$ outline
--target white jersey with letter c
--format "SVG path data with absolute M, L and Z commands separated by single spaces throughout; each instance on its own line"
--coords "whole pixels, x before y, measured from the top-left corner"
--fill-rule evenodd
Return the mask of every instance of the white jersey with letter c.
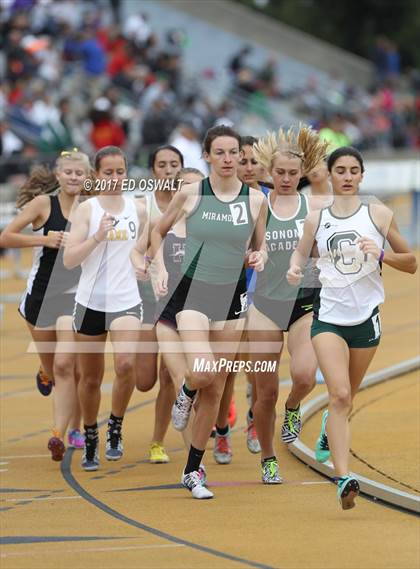
M 365 255 L 361 250 L 357 242 L 362 236 L 372 239 L 380 249 L 384 247 L 384 237 L 376 226 L 372 219 L 368 205 L 361 204 L 355 213 L 347 217 L 337 217 L 331 212 L 331 208 L 323 209 L 320 214 L 319 224 L 315 237 L 317 244 L 319 255 L 317 266 L 320 271 L 319 277 L 321 284 L 319 297 L 314 306 L 314 314 L 320 321 L 345 326 L 357 325 L 367 320 L 377 306 L 383 303 L 385 298 L 380 265 L 377 258 L 370 254 Z

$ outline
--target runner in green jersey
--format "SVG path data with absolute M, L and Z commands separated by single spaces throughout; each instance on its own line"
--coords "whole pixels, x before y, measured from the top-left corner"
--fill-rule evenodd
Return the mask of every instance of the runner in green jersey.
M 228 426 L 233 427 L 237 419 L 236 407 L 233 393 L 236 373 L 232 371 L 228 376 L 222 398 L 214 432 L 215 440 L 213 454 L 217 463 L 226 464 L 231 462 L 233 454 L 230 441 L 229 431 L 225 435 Z M 239 179 L 250 187 L 262 192 L 267 197 L 269 190 L 267 186 L 268 182 L 261 181 L 267 179 L 268 175 L 264 168 L 258 163 L 253 154 L 253 145 L 257 142 L 257 138 L 250 136 L 244 136 L 241 140 L 241 158 L 239 162 L 237 173 Z M 252 410 L 256 397 L 255 383 L 252 371 L 245 368 L 244 372 L 247 378 L 247 390 L 246 395 L 249 408 L 246 416 L 247 426 L 246 432 L 247 448 L 252 454 L 259 454 L 261 450 L 253 420 Z M 251 269 L 247 269 L 246 274 L 248 305 L 252 304 L 257 274 Z M 246 350 L 241 350 L 236 359 L 245 362 L 250 361 Z M 246 346 L 247 340 L 246 329 L 241 340 Z
M 204 157 L 211 167 L 210 177 L 202 182 L 185 186 L 178 192 L 152 233 L 152 249 L 154 257 L 172 225 L 182 216 L 186 215 L 186 249 L 184 265 L 185 274 L 177 288 L 176 293 L 183 306 L 177 316 L 177 324 L 188 362 L 188 376 L 177 398 L 172 415 L 173 424 L 177 430 L 185 430 L 196 393 L 200 389 L 200 401 L 193 424 L 192 441 L 187 463 L 182 476 L 182 484 L 191 491 L 194 498 L 203 499 L 212 498 L 213 494 L 206 488 L 198 469 L 209 437 L 216 419 L 228 371 L 219 362 L 234 361 L 244 326 L 244 317 L 247 307 L 244 262 L 258 271 L 263 269 L 266 256 L 264 237 L 266 206 L 262 194 L 241 183 L 237 177 L 237 167 L 240 156 L 240 136 L 230 127 L 222 125 L 209 130 L 204 141 Z M 167 293 L 167 274 L 164 267 L 158 267 L 157 291 L 163 295 Z M 159 254 L 155 260 L 160 265 L 162 260 Z
M 300 178 L 324 158 L 327 144 L 320 142 L 317 134 L 307 127 L 302 127 L 296 135 L 291 129 L 287 132 L 280 130 L 278 134 L 272 133 L 254 145 L 255 156 L 271 175 L 274 187 L 268 198 L 269 210 L 266 227 L 266 240 L 268 259 L 263 273 L 258 276 L 254 301 L 248 314 L 248 335 L 252 357 L 256 367 L 259 361 L 278 362 L 283 346 L 284 332 L 288 332 L 288 348 L 291 358 L 290 371 L 292 379 L 292 388 L 285 405 L 285 416 L 281 434 L 283 442 L 290 443 L 296 439 L 301 429 L 300 403 L 315 385 L 316 359 L 310 338 L 310 328 L 312 320 L 313 291 L 302 288 L 298 290 L 287 283 L 286 275 L 290 258 L 298 243 L 303 222 L 310 206 L 308 199 L 298 193 L 297 189 Z M 254 419 L 261 447 L 262 471 L 262 482 L 268 484 L 278 484 L 282 482 L 274 449 L 274 439 L 275 409 L 278 396 L 278 372 L 258 372 L 255 367 L 257 398 L 254 407 Z

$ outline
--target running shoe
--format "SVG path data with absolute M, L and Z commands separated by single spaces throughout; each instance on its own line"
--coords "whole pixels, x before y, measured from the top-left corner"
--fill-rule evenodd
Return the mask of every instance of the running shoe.
M 355 499 L 358 495 L 360 491 L 360 488 L 358 480 L 352 476 L 348 475 L 338 479 L 337 486 L 338 484 L 337 492 L 337 496 L 340 501 L 343 510 L 352 509 L 355 505 Z
M 253 419 L 250 418 L 248 413 L 246 418 L 247 422 L 247 427 L 245 431 L 247 434 L 247 448 L 251 453 L 256 454 L 261 452 L 261 447 L 258 438 Z
M 214 497 L 214 494 L 206 487 L 202 477 L 198 471 L 193 471 L 193 472 L 186 474 L 183 473 L 181 481 L 182 486 L 186 488 L 191 491 L 193 498 L 198 499 L 210 499 Z
M 99 438 L 96 436 L 89 437 L 89 436 L 85 437 L 85 441 L 84 452 L 82 458 L 82 468 L 86 471 L 94 471 L 98 470 L 99 466 Z
M 113 427 L 108 426 L 106 444 L 106 449 L 105 456 L 107 460 L 112 461 L 117 461 L 121 459 L 123 455 L 123 449 L 121 429 L 119 427 L 111 426 Z
M 167 463 L 170 461 L 169 457 L 165 451 L 163 445 L 158 442 L 151 442 L 149 450 L 149 462 L 153 464 Z
M 201 463 L 198 470 L 200 476 L 204 485 L 206 485 L 207 477 L 206 469 L 203 463 Z
M 291 410 L 286 407 L 285 410 L 285 415 L 283 425 L 281 431 L 281 438 L 284 443 L 289 444 L 295 441 L 298 437 L 301 431 L 302 424 L 301 417 L 300 406 L 295 410 Z
M 230 431 L 225 435 L 220 435 L 216 432 L 213 453 L 215 460 L 218 464 L 230 464 L 232 460 L 233 453 L 230 444 Z
M 233 396 L 232 399 L 230 403 L 228 415 L 228 423 L 231 429 L 235 426 L 237 419 L 237 413 L 236 406 Z
M 330 452 L 326 430 L 326 424 L 328 416 L 328 410 L 325 410 L 323 413 L 321 425 L 321 429 L 319 437 L 317 440 L 315 450 L 315 456 L 317 461 L 323 463 L 330 459 Z
M 171 415 L 173 427 L 178 431 L 183 431 L 187 426 L 191 411 L 194 401 L 195 397 L 191 397 L 187 396 L 182 388 L 181 388 L 173 406 Z
M 48 444 L 48 448 L 51 452 L 51 457 L 53 461 L 62 461 L 65 453 L 65 446 L 61 438 L 60 438 L 53 433 L 53 436 L 49 439 Z
M 40 366 L 39 370 L 36 375 L 36 381 L 37 387 L 39 391 L 43 396 L 47 396 L 51 393 L 53 386 L 53 382 L 45 373 L 42 368 Z
M 269 459 L 271 460 L 266 460 L 261 463 L 262 479 L 263 484 L 281 484 L 283 481 L 279 473 L 279 467 L 277 459 Z
M 85 438 L 83 434 L 81 433 L 79 429 L 75 429 L 68 432 L 68 447 L 71 448 L 78 449 L 82 449 L 84 448 Z

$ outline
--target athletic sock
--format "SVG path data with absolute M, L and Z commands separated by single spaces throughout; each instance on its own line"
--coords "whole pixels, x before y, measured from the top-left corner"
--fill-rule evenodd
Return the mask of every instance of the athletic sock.
M 229 425 L 228 425 L 224 427 L 220 427 L 216 425 L 216 431 L 219 436 L 226 436 L 229 432 Z
M 296 408 L 291 408 L 287 406 L 287 403 L 285 406 L 286 410 L 294 412 L 298 411 L 300 407 L 300 403 Z
M 97 422 L 90 426 L 88 425 L 84 425 L 85 435 L 86 439 L 92 440 L 100 438 L 99 437 L 98 427 Z
M 190 390 L 187 386 L 185 381 L 182 387 L 182 388 L 186 396 L 187 395 L 190 399 L 194 398 L 197 392 L 197 390 Z
M 116 429 L 121 430 L 122 426 L 123 418 L 125 417 L 118 417 L 114 416 L 111 412 L 108 422 L 108 429 Z
M 275 455 L 270 457 L 265 458 L 260 462 L 263 464 L 267 462 L 274 461 L 272 460 L 277 460 Z
M 201 464 L 205 450 L 201 450 L 197 449 L 191 445 L 186 466 L 183 474 L 188 474 L 195 471 L 199 471 L 200 462 Z

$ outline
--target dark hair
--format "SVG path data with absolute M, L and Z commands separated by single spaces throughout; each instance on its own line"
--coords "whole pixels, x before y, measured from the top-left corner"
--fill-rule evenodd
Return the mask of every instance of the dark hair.
M 241 143 L 240 145 L 242 149 L 245 146 L 253 146 L 256 142 L 257 144 L 258 140 L 256 137 L 252 136 L 245 136 L 241 137 Z
M 333 166 L 336 161 L 340 158 L 344 156 L 350 156 L 355 158 L 359 163 L 361 168 L 361 172 L 364 173 L 364 165 L 362 156 L 360 152 L 356 148 L 349 146 L 344 146 L 338 148 L 331 153 L 327 159 L 327 163 L 328 171 L 331 172 Z
M 157 155 L 160 151 L 167 150 L 171 151 L 176 154 L 177 154 L 180 160 L 182 168 L 184 165 L 184 159 L 183 155 L 180 151 L 179 149 L 172 145 L 168 144 L 157 147 L 149 156 L 149 158 L 148 165 L 151 170 L 154 170 L 154 167 Z
M 242 138 L 231 126 L 223 125 L 215 126 L 207 130 L 204 140 L 203 145 L 204 152 L 209 154 L 211 150 L 211 146 L 213 142 L 216 138 L 225 136 L 233 138 L 237 140 L 240 148 L 242 147 Z
M 298 184 L 297 191 L 299 191 L 308 186 L 310 186 L 310 183 L 307 177 L 306 176 L 302 176 L 304 177 L 301 177 Z
M 120 148 L 116 146 L 109 145 L 102 148 L 95 154 L 94 161 L 94 165 L 95 171 L 99 171 L 101 161 L 104 157 L 109 156 L 113 156 L 117 155 L 123 157 L 126 169 L 128 169 L 128 165 L 126 156 Z

